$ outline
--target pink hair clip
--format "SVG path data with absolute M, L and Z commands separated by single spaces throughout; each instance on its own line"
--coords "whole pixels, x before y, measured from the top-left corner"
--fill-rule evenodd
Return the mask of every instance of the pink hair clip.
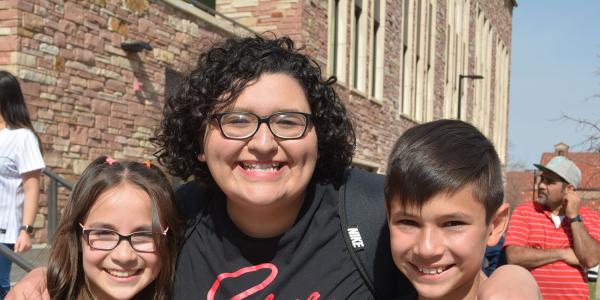
M 110 166 L 111 166 L 118 161 L 116 161 L 116 160 L 109 156 L 107 156 L 106 159 L 106 163 Z

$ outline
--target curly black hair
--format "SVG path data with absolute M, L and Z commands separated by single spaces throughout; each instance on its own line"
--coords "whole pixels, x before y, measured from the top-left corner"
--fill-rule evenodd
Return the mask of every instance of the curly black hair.
M 248 84 L 252 83 L 265 73 L 283 73 L 295 78 L 303 88 L 308 100 L 317 134 L 319 156 L 313 178 L 319 182 L 336 182 L 341 179 L 344 171 L 351 163 L 356 141 L 354 129 L 343 105 L 333 88 L 336 78 L 323 79 L 320 68 L 317 63 L 294 46 L 294 42 L 288 37 L 271 38 L 257 35 L 252 37 L 239 37 L 226 39 L 210 47 L 200 55 L 197 68 L 190 73 L 172 95 L 168 96 L 164 108 L 164 117 L 152 141 L 159 147 L 155 155 L 172 175 L 185 179 L 192 175 L 195 179 L 208 183 L 213 183 L 207 164 L 198 160 L 197 155 L 203 151 L 204 133 L 210 120 L 211 113 L 230 107 Z

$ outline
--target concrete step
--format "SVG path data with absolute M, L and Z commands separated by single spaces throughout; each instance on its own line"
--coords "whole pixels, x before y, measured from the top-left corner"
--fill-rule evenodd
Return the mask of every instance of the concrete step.
M 46 266 L 47 264 L 50 249 L 47 244 L 37 244 L 32 246 L 32 249 L 26 252 L 21 254 L 24 258 L 31 262 L 35 266 Z M 10 280 L 12 286 L 25 275 L 25 271 L 15 264 L 13 264 L 11 269 Z

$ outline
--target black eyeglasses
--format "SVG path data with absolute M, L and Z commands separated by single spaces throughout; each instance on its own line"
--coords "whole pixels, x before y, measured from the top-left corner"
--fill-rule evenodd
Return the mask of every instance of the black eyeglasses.
M 157 248 L 154 237 L 155 237 L 155 233 L 151 231 L 144 231 L 134 232 L 127 235 L 122 235 L 115 231 L 110 229 L 88 228 L 84 227 L 81 223 L 80 225 L 82 229 L 84 239 L 92 249 L 108 251 L 115 249 L 122 240 L 127 240 L 135 251 L 139 252 L 148 253 L 155 252 Z M 164 231 L 159 234 L 165 236 L 169 228 L 167 227 Z
M 308 126 L 312 119 L 312 115 L 308 113 L 298 112 L 277 112 L 265 117 L 260 117 L 252 112 L 225 112 L 213 114 L 212 118 L 216 118 L 220 130 L 225 138 L 239 140 L 250 138 L 255 134 L 262 123 L 266 123 L 269 129 L 273 135 L 281 139 L 297 139 L 302 137 L 305 133 Z

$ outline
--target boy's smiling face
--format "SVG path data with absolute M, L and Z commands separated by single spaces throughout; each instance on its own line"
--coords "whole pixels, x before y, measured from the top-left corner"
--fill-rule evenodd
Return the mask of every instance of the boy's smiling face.
M 504 230 L 505 223 L 498 220 L 498 213 L 488 226 L 485 219 L 485 206 L 474 198 L 472 185 L 467 185 L 453 194 L 439 193 L 424 204 L 420 210 L 416 207 L 402 207 L 397 196 L 390 200 L 388 210 L 388 223 L 390 231 L 392 255 L 396 265 L 414 285 L 422 299 L 475 299 L 477 289 L 481 281 L 480 276 L 481 263 L 484 255 L 486 245 L 495 245 Z M 497 212 L 506 210 L 508 206 L 504 205 Z

